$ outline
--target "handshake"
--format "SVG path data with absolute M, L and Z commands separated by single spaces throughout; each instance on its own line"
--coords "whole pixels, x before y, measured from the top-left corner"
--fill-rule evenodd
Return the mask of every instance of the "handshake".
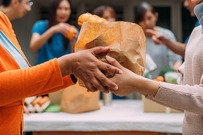
M 142 76 L 137 75 L 123 66 L 121 66 L 117 60 L 109 56 L 106 56 L 106 60 L 108 63 L 102 61 L 96 58 L 96 55 L 107 52 L 110 49 L 107 47 L 97 47 L 93 48 L 81 51 L 63 56 L 63 57 L 58 58 L 59 65 L 61 70 L 62 76 L 67 76 L 65 75 L 73 74 L 82 80 L 85 85 L 85 86 L 89 92 L 94 92 L 99 90 L 106 93 L 110 92 L 110 91 L 114 93 L 119 96 L 123 96 L 128 95 L 134 92 L 134 87 L 130 84 L 134 84 L 133 79 L 141 77 Z M 110 72 L 114 74 L 115 75 L 111 78 L 106 77 L 103 73 L 103 71 Z
M 106 57 L 109 64 L 101 61 L 100 60 L 96 58 L 96 55 L 107 52 L 110 49 L 107 47 L 94 47 L 96 48 L 89 49 L 66 55 L 62 57 L 58 58 L 59 65 L 61 70 L 62 76 L 65 76 L 69 74 L 73 74 L 79 78 L 83 81 L 88 91 L 94 92 L 98 90 L 100 90 L 107 93 L 110 91 L 114 91 L 118 90 L 118 85 L 109 78 L 106 77 L 102 72 L 102 71 L 111 72 L 115 74 L 115 75 L 119 74 L 120 75 L 123 73 L 122 70 L 112 64 L 116 63 L 116 60 L 108 56 Z
M 131 77 L 124 77 L 128 74 L 132 74 L 133 72 L 139 75 L 142 75 L 145 69 L 145 51 L 146 41 L 144 33 L 142 29 L 139 25 L 133 23 L 127 22 L 109 22 L 97 16 L 87 13 L 81 15 L 78 20 L 79 25 L 82 26 L 75 48 L 76 53 L 69 54 L 58 59 L 61 70 L 63 76 L 70 74 L 74 74 L 75 75 L 82 80 L 84 84 L 88 91 L 93 92 L 99 90 L 107 93 L 111 91 L 120 96 L 123 95 L 118 93 L 118 89 L 124 88 L 129 86 L 121 83 Z

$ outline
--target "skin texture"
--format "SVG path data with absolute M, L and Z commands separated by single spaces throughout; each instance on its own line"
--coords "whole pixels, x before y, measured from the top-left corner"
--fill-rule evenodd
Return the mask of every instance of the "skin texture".
M 69 18 L 71 13 L 70 3 L 66 0 L 62 0 L 64 1 L 61 1 L 56 11 L 56 25 L 53 26 L 47 30 L 44 34 L 40 35 L 38 33 L 34 33 L 31 38 L 30 47 L 33 52 L 35 52 L 39 50 L 45 43 L 46 42 L 56 33 L 62 33 L 63 35 L 67 35 L 70 31 L 71 27 L 75 27 L 65 23 Z M 74 34 L 72 38 L 70 40 L 73 47 L 75 45 L 75 41 L 77 36 L 77 34 Z
M 107 56 L 106 58 L 109 63 L 114 66 L 117 67 L 122 70 L 123 73 L 121 74 L 117 74 L 112 78 L 110 79 L 118 85 L 118 91 L 116 91 L 112 90 L 112 92 L 118 96 L 125 96 L 131 94 L 135 92 L 139 92 L 139 93 L 144 95 L 146 96 L 148 95 L 155 96 L 159 88 L 159 83 L 155 81 L 147 79 L 134 73 L 120 65 L 114 58 Z
M 99 90 L 103 91 L 104 92 L 108 92 L 108 89 L 115 90 L 119 89 L 118 88 L 117 85 L 108 79 L 100 70 L 112 72 L 117 74 L 121 74 L 123 72 L 118 68 L 114 67 L 109 64 L 102 62 L 95 57 L 95 55 L 108 51 L 109 48 L 107 47 L 97 47 L 88 50 L 80 51 L 79 52 L 66 55 L 59 58 L 58 59 L 62 75 L 63 76 L 65 76 L 69 74 L 73 74 L 80 78 L 85 84 L 88 90 L 93 92 Z

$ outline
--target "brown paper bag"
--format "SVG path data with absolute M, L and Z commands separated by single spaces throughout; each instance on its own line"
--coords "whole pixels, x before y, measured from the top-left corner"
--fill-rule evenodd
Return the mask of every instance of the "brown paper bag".
M 110 48 L 109 52 L 98 56 L 97 57 L 103 61 L 107 61 L 105 59 L 105 55 L 108 55 L 116 59 L 120 64 L 129 69 L 135 73 L 142 76 L 145 69 L 145 55 L 146 39 L 144 33 L 142 29 L 139 25 L 133 23 L 127 22 L 113 22 L 95 23 L 91 23 L 85 22 L 82 26 L 75 48 L 75 52 L 82 50 L 87 49 L 98 46 L 109 46 Z M 104 74 L 108 77 L 112 77 L 113 75 L 114 74 Z
M 73 113 L 80 113 L 85 112 L 92 111 L 100 109 L 99 98 L 99 92 L 91 93 L 92 92 L 87 92 L 87 89 L 83 87 L 79 86 L 78 82 L 77 84 L 66 88 L 63 91 L 61 101 L 61 110 L 62 112 Z

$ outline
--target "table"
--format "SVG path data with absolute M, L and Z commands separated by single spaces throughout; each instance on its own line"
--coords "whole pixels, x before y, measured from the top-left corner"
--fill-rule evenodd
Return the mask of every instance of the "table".
M 61 112 L 59 113 L 46 113 L 32 114 L 28 116 L 24 114 L 24 131 L 32 131 L 34 135 L 64 135 L 68 133 L 68 135 L 96 135 L 94 134 L 101 135 L 114 135 L 112 134 L 121 135 L 165 135 L 165 133 L 182 133 L 182 123 L 184 115 L 183 113 L 144 113 L 142 107 L 142 100 L 114 100 L 111 106 L 101 106 L 101 110 L 90 112 L 78 114 L 70 114 Z

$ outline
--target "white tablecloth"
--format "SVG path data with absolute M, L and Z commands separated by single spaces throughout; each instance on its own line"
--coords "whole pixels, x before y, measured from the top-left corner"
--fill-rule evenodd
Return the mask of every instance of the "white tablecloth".
M 182 133 L 182 123 L 184 115 L 181 113 L 173 113 L 169 114 L 165 113 L 144 113 L 142 107 L 142 101 L 138 100 L 114 100 L 112 106 L 101 106 L 101 110 L 79 114 L 57 113 L 48 113 L 32 114 L 28 116 L 24 114 L 24 131 L 147 131 L 153 132 L 176 133 Z

